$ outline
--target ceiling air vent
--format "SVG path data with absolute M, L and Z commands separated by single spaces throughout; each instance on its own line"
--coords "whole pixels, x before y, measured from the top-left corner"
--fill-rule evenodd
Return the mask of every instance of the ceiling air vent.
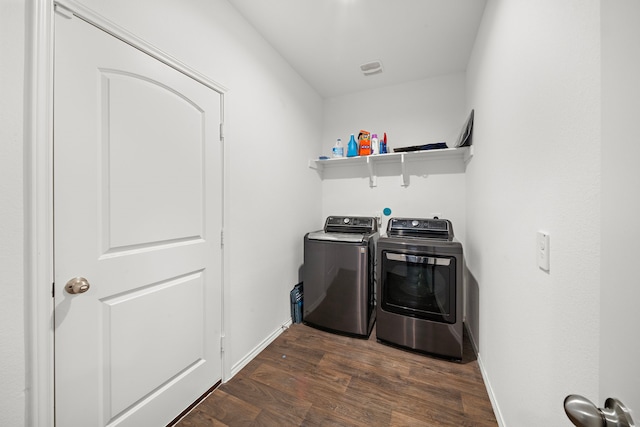
M 380 73 L 383 71 L 381 62 L 376 60 L 377 61 L 373 61 L 360 65 L 360 68 L 364 75 L 367 76 Z

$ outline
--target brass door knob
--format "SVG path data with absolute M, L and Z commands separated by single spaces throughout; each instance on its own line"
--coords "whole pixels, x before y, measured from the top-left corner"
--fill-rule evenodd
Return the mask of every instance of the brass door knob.
M 65 286 L 65 290 L 70 294 L 78 294 L 83 293 L 89 290 L 90 286 L 89 282 L 85 278 L 81 277 L 77 277 L 68 281 Z

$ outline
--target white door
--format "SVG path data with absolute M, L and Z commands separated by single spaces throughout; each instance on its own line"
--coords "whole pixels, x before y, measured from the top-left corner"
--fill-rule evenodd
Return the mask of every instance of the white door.
M 54 168 L 55 344 L 55 397 L 57 426 L 164 426 L 221 379 L 221 274 L 222 170 L 220 132 L 222 95 L 78 18 L 55 17 Z M 85 293 L 70 294 L 64 285 L 77 275 L 85 278 L 91 286 Z

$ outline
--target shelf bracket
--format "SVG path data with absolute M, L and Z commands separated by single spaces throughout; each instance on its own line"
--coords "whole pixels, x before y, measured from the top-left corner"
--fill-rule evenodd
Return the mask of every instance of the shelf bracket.
M 470 146 L 468 146 L 464 153 L 463 158 L 465 166 L 469 163 L 474 154 L 474 146 L 472 145 Z
M 402 153 L 400 157 L 401 171 L 401 180 L 402 178 L 401 186 L 406 187 L 410 186 L 409 185 L 409 176 L 407 171 L 407 167 L 404 153 Z
M 372 157 L 367 157 L 367 165 L 369 173 L 369 184 L 370 188 L 376 187 L 377 185 L 377 177 L 375 173 L 374 163 L 371 158 Z
M 324 173 L 324 165 L 319 164 L 319 163 L 314 160 L 309 160 L 308 163 L 308 168 L 315 170 L 318 174 L 321 180 L 324 176 L 323 171 Z

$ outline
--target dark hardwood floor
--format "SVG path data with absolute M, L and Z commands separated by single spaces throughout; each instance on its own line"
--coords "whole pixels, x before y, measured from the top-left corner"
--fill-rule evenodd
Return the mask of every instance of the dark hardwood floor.
M 376 342 L 375 329 L 368 340 L 351 338 L 325 332 L 300 324 L 294 324 L 229 381 L 218 388 L 175 425 L 179 427 L 230 426 L 475 426 L 498 426 L 471 344 L 466 336 L 464 357 L 460 363 L 405 351 Z

